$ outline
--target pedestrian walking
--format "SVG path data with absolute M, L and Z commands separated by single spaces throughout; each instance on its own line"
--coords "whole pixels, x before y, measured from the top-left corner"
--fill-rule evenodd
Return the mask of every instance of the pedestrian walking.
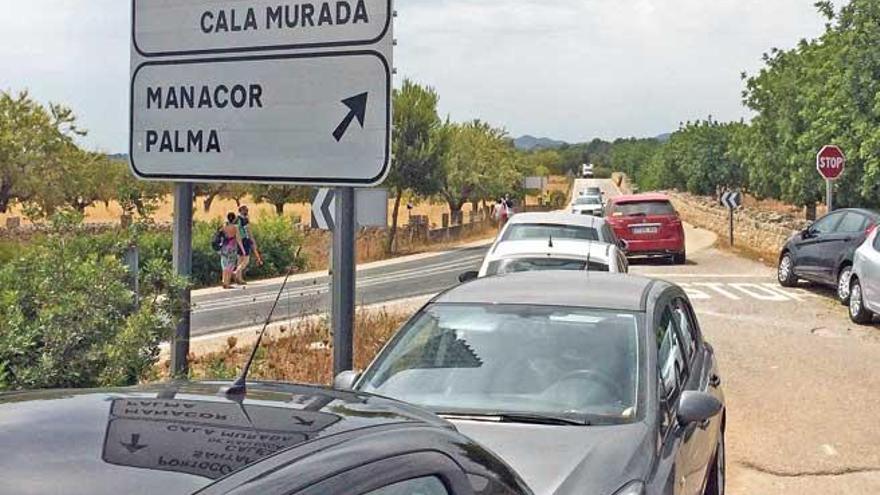
M 255 257 L 259 267 L 263 265 L 263 259 L 258 249 L 256 241 L 250 229 L 249 210 L 246 205 L 242 205 L 239 209 L 239 214 L 236 221 L 236 225 L 238 229 L 238 234 L 241 241 L 241 247 L 238 256 L 238 264 L 234 273 L 236 282 L 241 285 L 248 285 L 244 278 L 250 264 L 251 256 Z
M 230 212 L 227 216 L 227 222 L 218 234 L 220 235 L 220 255 L 222 274 L 222 284 L 224 289 L 232 289 L 231 283 L 239 261 L 238 254 L 243 248 L 240 237 L 235 213 Z

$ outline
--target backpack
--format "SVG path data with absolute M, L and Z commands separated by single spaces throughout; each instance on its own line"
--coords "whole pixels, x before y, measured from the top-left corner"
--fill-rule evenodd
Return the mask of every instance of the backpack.
M 216 231 L 213 236 L 211 241 L 211 245 L 212 249 L 216 252 L 220 252 L 226 240 L 225 234 L 222 228 Z

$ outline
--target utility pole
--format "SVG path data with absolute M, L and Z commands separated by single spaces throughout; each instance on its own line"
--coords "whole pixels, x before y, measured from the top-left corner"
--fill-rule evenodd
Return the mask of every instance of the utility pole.
M 188 285 L 192 274 L 192 239 L 193 217 L 193 183 L 175 183 L 174 188 L 173 262 L 174 275 L 185 278 L 188 286 L 179 293 L 181 312 L 171 347 L 171 369 L 172 377 L 177 378 L 187 377 L 189 370 L 187 358 L 189 353 L 191 329 L 191 292 Z

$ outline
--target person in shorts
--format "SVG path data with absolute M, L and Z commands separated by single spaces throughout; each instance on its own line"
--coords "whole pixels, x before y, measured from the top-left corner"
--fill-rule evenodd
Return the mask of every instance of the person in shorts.
M 250 227 L 249 210 L 246 205 L 242 205 L 239 209 L 239 213 L 236 223 L 241 241 L 241 247 L 238 259 L 238 265 L 235 271 L 235 276 L 236 282 L 240 285 L 245 285 L 247 284 L 244 278 L 250 263 L 251 257 L 256 257 L 257 265 L 262 265 L 263 261 Z

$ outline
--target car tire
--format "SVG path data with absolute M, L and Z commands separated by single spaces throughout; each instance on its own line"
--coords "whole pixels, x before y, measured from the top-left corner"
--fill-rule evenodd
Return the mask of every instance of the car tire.
M 726 473 L 726 459 L 724 433 L 723 428 L 719 433 L 719 437 L 714 460 L 711 466 L 711 471 L 709 474 L 704 495 L 724 495 L 725 491 Z
M 782 287 L 793 287 L 797 285 L 798 279 L 794 272 L 794 262 L 790 253 L 786 252 L 781 257 L 778 265 L 777 274 L 778 281 Z
M 837 287 L 837 299 L 844 305 L 848 305 L 850 300 L 851 287 L 852 269 L 852 265 L 845 265 L 839 271 Z
M 851 320 L 855 323 L 863 325 L 870 324 L 873 320 L 873 313 L 865 307 L 863 292 L 860 281 L 857 277 L 852 277 L 849 306 L 849 313 Z
M 672 256 L 672 263 L 676 265 L 682 265 L 686 264 L 686 254 L 687 253 L 683 252 L 682 253 L 676 254 Z

